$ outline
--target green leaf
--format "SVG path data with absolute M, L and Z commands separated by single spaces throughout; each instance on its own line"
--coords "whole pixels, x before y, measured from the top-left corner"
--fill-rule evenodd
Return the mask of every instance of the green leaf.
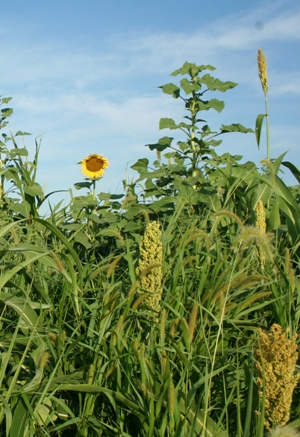
M 193 77 L 197 75 L 200 71 L 207 70 L 214 71 L 216 68 L 210 65 L 204 65 L 196 66 L 196 64 L 194 63 L 185 62 L 181 68 L 176 70 L 172 73 L 171 72 L 171 76 L 175 76 L 179 74 L 183 75 L 185 74 L 189 74 Z
M 210 74 L 206 74 L 201 78 L 201 82 L 205 84 L 208 88 L 209 90 L 213 91 L 217 90 L 221 92 L 224 92 L 237 86 L 239 84 L 229 81 L 223 82 L 218 79 L 213 78 Z
M 154 202 L 151 206 L 151 209 L 156 212 L 161 211 L 165 209 L 169 209 L 174 207 L 175 198 L 166 196 L 166 197 Z
M 177 126 L 174 120 L 170 118 L 161 118 L 159 124 L 159 128 L 160 130 L 168 128 L 172 130 L 177 128 Z
M 293 175 L 297 180 L 300 185 L 300 172 L 298 168 L 293 164 L 291 162 L 285 161 L 281 164 L 288 168 L 292 173 Z
M 222 125 L 221 128 L 221 132 L 224 133 L 232 132 L 249 133 L 253 133 L 253 131 L 251 128 L 247 128 L 242 125 L 239 123 L 235 124 L 227 125 Z
M 79 190 L 83 188 L 87 188 L 90 189 L 91 185 L 92 187 L 93 182 L 77 182 L 79 183 L 75 183 L 74 186 L 76 190 Z
M 99 199 L 102 200 L 115 200 L 120 199 L 124 197 L 124 194 L 113 194 L 101 192 L 100 193 L 98 196 Z
M 85 384 L 73 384 L 75 385 L 62 384 L 56 389 L 62 391 L 73 391 L 78 392 L 91 393 L 95 394 L 102 393 L 106 395 L 110 398 L 110 397 L 123 405 L 127 408 L 129 408 L 133 411 L 140 416 L 143 416 L 144 412 L 137 403 L 134 402 L 120 392 L 113 391 L 109 389 L 95 385 Z
M 81 244 L 87 249 L 91 247 L 90 241 L 88 237 L 85 233 L 80 232 L 74 236 L 74 241 Z
M 188 62 L 185 62 L 182 67 L 176 70 L 172 73 L 171 72 L 171 76 L 177 76 L 179 74 L 183 75 L 185 74 L 189 74 L 192 67 L 195 67 L 195 64 L 192 64 Z
M 154 150 L 163 151 L 171 145 L 173 139 L 174 138 L 165 136 L 165 137 L 160 138 L 156 144 L 150 144 L 146 145 L 151 149 L 149 150 Z
M 30 303 L 27 299 L 20 297 L 15 296 L 9 293 L 4 292 L 0 292 L 0 301 L 15 310 L 18 315 L 22 317 L 23 324 L 27 327 L 34 327 L 38 325 L 39 320 L 38 316 L 35 311 L 31 308 Z M 43 341 L 35 336 L 34 336 L 34 341 Z M 8 282 L 6 281 L 0 281 L 3 282 Z M 2 289 L 2 284 L 1 287 Z
M 274 202 L 272 206 L 269 218 L 269 225 L 272 230 L 275 230 L 279 228 L 281 224 L 280 215 L 279 203 L 277 199 L 274 199 Z
M 32 185 L 28 186 L 24 186 L 24 192 L 29 195 L 34 197 L 36 196 L 43 197 L 44 195 L 42 188 L 38 183 L 33 183 Z
M 261 132 L 263 121 L 266 115 L 264 114 L 259 114 L 256 119 L 255 130 L 256 140 L 258 148 L 259 150 L 260 144 L 260 140 Z
M 197 109 L 200 110 L 205 110 L 214 109 L 218 112 L 220 113 L 224 108 L 225 106 L 224 102 L 217 99 L 212 99 L 208 101 L 203 101 L 201 100 L 197 102 Z
M 12 159 L 13 158 L 17 156 L 28 156 L 28 150 L 24 148 L 16 148 L 11 150 L 10 150 L 9 155 Z
M 23 203 L 17 203 L 8 205 L 8 207 L 10 211 L 15 211 L 13 212 L 18 213 L 23 217 L 27 219 L 30 213 L 30 206 L 28 202 L 26 201 L 21 202 Z
M 23 399 L 26 395 L 23 395 L 18 397 L 18 399 L 16 407 L 15 407 L 12 421 L 12 425 L 10 431 L 11 432 L 7 435 L 10 437 L 24 437 L 25 428 L 26 424 L 27 418 L 29 414 L 28 408 L 26 404 Z
M 196 92 L 200 90 L 201 89 L 201 85 L 197 83 L 191 83 L 188 79 L 184 78 L 180 81 L 180 83 L 182 88 L 187 95 L 191 94 L 192 92 Z
M 141 174 L 143 172 L 147 170 L 147 167 L 149 163 L 149 160 L 146 158 L 141 158 L 143 159 L 139 159 L 135 164 L 130 167 L 131 168 Z
M 175 98 L 178 98 L 180 94 L 180 88 L 174 84 L 172 83 L 168 83 L 160 87 L 165 94 L 171 95 Z
M 6 104 L 13 99 L 11 98 L 13 97 L 8 97 L 4 98 L 1 98 L 0 101 L 2 104 Z
M 14 135 L 16 136 L 20 136 L 31 135 L 31 134 L 27 132 L 17 131 L 18 132 Z
M 59 229 L 54 225 L 48 221 L 33 216 L 32 220 L 36 221 L 42 225 L 50 230 L 66 247 L 69 253 L 69 254 L 73 259 L 77 267 L 78 273 L 78 277 L 80 286 L 82 286 L 83 277 L 82 276 L 82 267 L 80 259 L 77 254 L 72 245 Z
M 11 108 L 5 108 L 1 110 L 1 112 L 0 110 L 1 114 L 0 116 L 5 118 L 12 115 L 13 111 L 13 109 Z

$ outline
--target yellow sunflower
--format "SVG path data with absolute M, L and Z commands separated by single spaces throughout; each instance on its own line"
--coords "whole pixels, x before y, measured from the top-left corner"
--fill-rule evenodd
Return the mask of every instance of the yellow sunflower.
M 97 179 L 104 175 L 104 171 L 107 167 L 108 169 L 109 164 L 108 160 L 101 155 L 96 154 L 92 154 L 88 156 L 81 162 L 81 170 L 84 176 L 89 178 L 92 179 Z

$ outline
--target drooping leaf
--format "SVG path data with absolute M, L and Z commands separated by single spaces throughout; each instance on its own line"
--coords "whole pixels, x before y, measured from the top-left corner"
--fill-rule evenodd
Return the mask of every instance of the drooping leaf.
M 262 127 L 263 121 L 266 115 L 264 114 L 259 114 L 256 119 L 255 128 L 256 141 L 259 150 L 260 144 L 261 131 Z
M 11 308 L 15 310 L 18 315 L 22 317 L 22 325 L 33 328 L 38 325 L 39 319 L 37 313 L 31 308 L 30 303 L 27 299 L 21 297 L 15 296 L 9 293 L 4 292 L 0 292 L 0 301 Z M 35 336 L 34 341 L 41 340 Z
M 98 196 L 99 199 L 102 200 L 115 200 L 120 199 L 124 197 L 124 194 L 115 194 L 100 192 L 100 194 Z
M 90 182 L 79 182 L 74 184 L 75 189 L 78 190 L 84 188 L 88 188 L 89 190 L 93 183 L 92 181 Z
M 78 273 L 79 286 L 81 287 L 83 278 L 82 275 L 82 267 L 80 259 L 77 254 L 72 245 L 59 229 L 49 221 L 45 220 L 35 217 L 33 217 L 32 220 L 36 221 L 46 228 L 47 228 L 64 244 L 68 251 L 70 256 L 74 261 L 76 265 Z
M 292 173 L 293 175 L 297 180 L 300 185 L 300 172 L 298 168 L 293 164 L 291 162 L 285 161 L 281 164 L 288 168 Z

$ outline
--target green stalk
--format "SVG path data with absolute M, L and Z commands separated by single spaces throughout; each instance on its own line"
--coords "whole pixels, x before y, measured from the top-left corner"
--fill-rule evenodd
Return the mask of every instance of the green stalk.
M 96 199 L 96 181 L 94 178 L 92 182 L 93 192 L 93 197 L 95 201 Z
M 269 121 L 268 104 L 267 93 L 265 93 L 265 98 L 266 116 L 266 134 L 267 152 L 267 159 L 270 160 L 270 138 Z

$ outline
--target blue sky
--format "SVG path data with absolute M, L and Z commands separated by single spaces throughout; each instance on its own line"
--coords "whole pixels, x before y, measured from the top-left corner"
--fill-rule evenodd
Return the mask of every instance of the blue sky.
M 267 58 L 269 83 L 269 105 L 271 136 L 271 156 L 276 157 L 288 150 L 287 159 L 299 167 L 300 111 L 299 99 L 300 95 L 300 2 L 293 0 L 254 0 L 250 2 L 215 0 L 208 2 L 201 0 L 154 0 L 147 2 L 140 0 L 25 0 L 11 0 L 2 5 L 0 34 L 1 44 L 0 95 L 13 97 L 11 104 L 15 112 L 10 121 L 10 129 L 14 132 L 20 130 L 29 132 L 33 135 L 24 139 L 32 157 L 35 136 L 43 134 L 41 147 L 38 180 L 48 193 L 53 190 L 73 188 L 74 183 L 84 180 L 77 162 L 92 153 L 102 154 L 110 160 L 110 166 L 96 190 L 114 193 L 122 193 L 122 181 L 125 177 L 130 180 L 136 175 L 129 167 L 139 158 L 148 157 L 151 162 L 156 156 L 143 145 L 156 142 L 169 131 L 159 131 L 158 125 L 160 117 L 170 117 L 179 122 L 185 111 L 180 102 L 162 93 L 158 86 L 177 79 L 168 76 L 186 61 L 216 66 L 215 77 L 236 82 L 240 85 L 224 94 L 218 93 L 214 97 L 225 100 L 225 108 L 221 114 L 210 112 L 204 114 L 210 126 L 217 129 L 222 124 L 239 123 L 254 128 L 256 116 L 264 111 L 264 100 L 257 72 L 256 56 L 258 48 L 262 48 Z M 257 163 L 266 156 L 264 140 L 258 152 L 254 135 L 226 135 L 219 152 L 237 153 Z M 286 175 L 286 182 L 293 184 L 296 180 Z M 53 198 L 56 202 L 62 195 Z M 74 189 L 74 195 L 81 194 Z

